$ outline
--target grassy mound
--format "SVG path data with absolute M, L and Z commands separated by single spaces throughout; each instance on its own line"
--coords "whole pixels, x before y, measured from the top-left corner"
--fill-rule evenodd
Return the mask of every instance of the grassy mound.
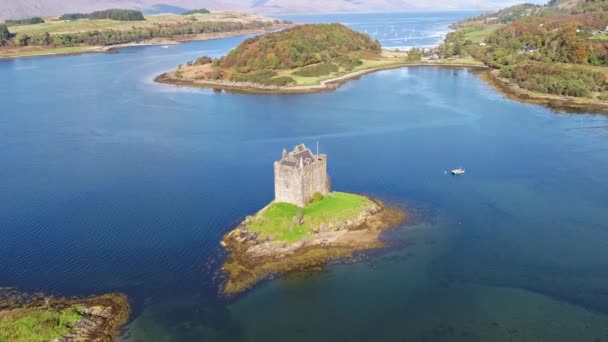
M 45 341 L 51 341 L 55 339 L 66 335 L 71 331 L 70 327 L 82 319 L 83 317 L 76 307 L 71 307 L 64 309 L 48 309 L 38 308 L 18 309 L 0 314 L 0 341 L 24 342 Z
M 313 203 L 303 208 L 287 203 L 273 203 L 253 217 L 248 227 L 249 231 L 259 234 L 263 238 L 270 238 L 276 241 L 294 242 L 312 233 L 315 229 L 319 229 L 323 225 L 328 226 L 334 221 L 344 222 L 356 217 L 364 210 L 374 206 L 374 202 L 366 197 L 353 194 L 334 192 Z M 301 217 L 301 221 L 297 219 Z

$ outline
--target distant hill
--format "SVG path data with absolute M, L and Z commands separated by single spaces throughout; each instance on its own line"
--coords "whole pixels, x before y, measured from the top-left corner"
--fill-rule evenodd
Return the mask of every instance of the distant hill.
M 119 8 L 137 9 L 146 14 L 169 13 L 174 13 L 179 14 L 188 10 L 203 7 L 212 10 L 236 10 L 243 11 L 249 9 L 248 1 L 242 0 L 170 0 L 159 2 L 159 0 L 68 0 L 20 0 L 10 1 L 0 1 L 0 19 L 13 19 L 36 16 L 58 16 L 67 13 L 83 12 L 86 13 L 104 9 Z
M 145 15 L 162 14 L 164 13 L 181 14 L 190 10 L 189 9 L 177 6 L 170 5 L 164 4 L 157 4 L 150 7 L 141 8 L 137 8 L 140 9 Z
M 138 9 L 146 13 L 157 13 L 165 9 L 169 12 L 176 13 L 182 9 L 206 8 L 210 10 L 231 10 L 253 12 L 265 14 L 282 13 L 326 13 L 347 12 L 398 11 L 426 9 L 447 10 L 452 9 L 498 9 L 514 1 L 510 0 L 445 0 L 441 1 L 399 0 L 68 0 L 2 0 L 0 4 L 0 19 L 15 19 L 36 16 L 50 16 L 78 12 L 90 12 L 101 9 L 120 8 Z

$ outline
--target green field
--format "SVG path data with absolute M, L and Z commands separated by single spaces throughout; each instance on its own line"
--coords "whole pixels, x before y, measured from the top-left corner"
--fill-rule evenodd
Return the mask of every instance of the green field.
M 482 42 L 495 31 L 505 25 L 499 24 L 491 24 L 489 25 L 484 25 L 483 29 L 469 32 L 464 34 L 464 40 L 471 40 L 473 43 L 478 44 Z
M 345 221 L 357 217 L 361 211 L 374 205 L 372 201 L 365 197 L 358 195 L 337 192 L 333 192 L 322 199 L 309 205 L 304 208 L 300 208 L 294 205 L 286 203 L 273 203 L 264 210 L 254 216 L 249 227 L 249 231 L 257 233 L 263 238 L 268 237 L 276 241 L 294 242 L 302 238 L 311 233 L 322 224 L 329 224 L 332 220 Z M 292 220 L 298 213 L 299 210 L 303 215 L 303 223 L 301 226 L 295 225 L 292 232 L 291 230 Z
M 181 23 L 187 23 L 191 22 L 191 18 L 195 18 L 200 22 L 250 22 L 255 20 L 264 21 L 268 21 L 273 20 L 268 18 L 246 14 L 230 12 L 219 12 L 215 13 L 190 15 L 186 16 L 174 14 L 150 15 L 145 17 L 146 21 L 118 21 L 106 19 L 96 20 L 83 19 L 72 21 L 68 21 L 52 20 L 47 18 L 45 23 L 32 25 L 15 26 L 10 28 L 11 33 L 15 34 L 20 32 L 30 34 L 43 33 L 47 32 L 53 34 L 83 32 L 98 30 L 131 30 L 134 28 L 139 28 L 152 27 L 158 25 L 175 25 Z
M 302 68 L 300 68 L 289 70 L 285 70 L 278 72 L 278 76 L 288 76 L 293 78 L 297 83 L 292 86 L 304 86 L 319 85 L 321 81 L 335 78 L 358 71 L 380 67 L 385 67 L 395 65 L 405 65 L 405 58 L 382 58 L 370 60 L 371 59 L 361 59 L 363 63 L 352 70 L 347 70 L 341 67 L 340 67 L 338 72 L 334 72 L 330 74 L 312 77 L 307 77 L 295 75 L 293 74 Z
M 51 341 L 70 333 L 70 325 L 74 324 L 82 319 L 82 315 L 78 312 L 77 308 L 73 307 L 61 310 L 37 308 L 19 309 L 11 311 L 0 312 L 0 342 L 40 342 Z

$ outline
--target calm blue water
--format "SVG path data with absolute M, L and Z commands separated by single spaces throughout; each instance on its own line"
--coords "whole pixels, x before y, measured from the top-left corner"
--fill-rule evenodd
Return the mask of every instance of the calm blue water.
M 219 56 L 239 43 L 242 37 L 161 47 L 124 48 L 120 53 L 0 61 L 0 285 L 67 295 L 85 295 L 115 291 L 127 292 L 133 303 L 133 317 L 120 340 L 129 341 L 285 341 L 361 341 L 376 340 L 399 341 L 608 341 L 608 117 L 603 115 L 555 113 L 543 107 L 508 101 L 466 69 L 407 68 L 366 75 L 332 93 L 284 96 L 239 95 L 154 84 L 153 76 L 200 55 Z M 233 301 L 217 296 L 217 269 L 224 256 L 218 244 L 221 236 L 273 198 L 272 163 L 284 148 L 300 143 L 313 144 L 317 141 L 328 156 L 334 189 L 369 194 L 409 210 L 410 221 L 385 236 L 393 248 L 363 255 L 360 264 L 330 265 L 322 272 L 299 274 L 267 282 Z M 443 173 L 457 165 L 467 167 L 467 176 L 455 178 Z M 397 21 L 408 22 L 413 14 L 390 15 Z

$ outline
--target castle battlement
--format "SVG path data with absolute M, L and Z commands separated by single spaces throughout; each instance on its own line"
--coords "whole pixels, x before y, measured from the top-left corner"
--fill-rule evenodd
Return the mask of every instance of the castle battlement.
M 308 205 L 317 191 L 323 195 L 325 195 L 330 192 L 330 178 L 327 172 L 327 155 L 323 154 L 315 154 L 303 144 L 295 147 L 293 151 L 288 152 L 284 149 L 280 160 L 274 162 L 275 194 L 275 202 L 281 202 L 290 203 L 302 207 Z

